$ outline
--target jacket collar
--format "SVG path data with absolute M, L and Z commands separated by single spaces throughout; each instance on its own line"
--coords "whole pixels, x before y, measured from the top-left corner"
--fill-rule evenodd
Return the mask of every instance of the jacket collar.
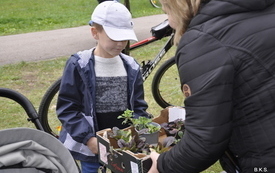
M 267 8 L 272 5 L 275 1 L 275 0 L 210 0 L 202 4 L 198 14 L 192 20 L 189 26 L 191 27 L 202 23 L 216 17 L 220 16 L 224 16 L 232 14 L 242 13 L 245 12 L 262 10 Z
M 94 61 L 94 49 L 96 48 L 93 48 L 91 49 L 77 52 L 77 56 L 79 57 L 78 62 L 81 68 L 85 68 L 91 59 L 93 63 Z M 135 69 L 136 70 L 140 68 L 136 62 L 133 58 L 125 54 L 121 53 L 119 55 L 122 59 L 124 63 L 126 63 L 131 66 L 131 68 Z

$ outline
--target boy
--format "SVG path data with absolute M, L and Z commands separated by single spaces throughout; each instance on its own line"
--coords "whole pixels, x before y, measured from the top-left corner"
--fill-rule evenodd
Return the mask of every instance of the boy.
M 124 5 L 115 1 L 106 1 L 99 4 L 95 9 L 91 17 L 91 32 L 93 37 L 98 43 L 96 47 L 89 50 L 82 51 L 75 54 L 67 61 L 62 78 L 57 105 L 57 111 L 58 117 L 62 123 L 63 127 L 60 135 L 60 139 L 71 152 L 76 160 L 80 160 L 83 173 L 97 173 L 99 166 L 97 155 L 98 151 L 96 135 L 97 131 L 102 129 L 115 127 L 126 128 L 122 124 L 123 119 L 116 119 L 120 115 L 127 109 L 134 110 L 134 117 L 143 116 L 148 117 L 146 110 L 148 106 L 144 99 L 143 82 L 139 66 L 133 58 L 121 53 L 129 40 L 137 41 L 133 28 L 132 18 L 130 13 Z

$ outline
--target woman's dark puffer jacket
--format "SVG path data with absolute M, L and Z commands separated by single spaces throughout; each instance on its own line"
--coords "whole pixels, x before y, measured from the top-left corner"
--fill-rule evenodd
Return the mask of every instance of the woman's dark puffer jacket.
M 191 22 L 187 31 L 183 36 L 179 44 L 176 54 L 176 60 L 179 70 L 182 88 L 187 97 L 185 101 L 186 111 L 186 132 L 181 142 L 170 151 L 160 155 L 158 161 L 158 170 L 162 173 L 187 173 L 200 172 L 213 164 L 221 157 L 225 150 L 229 148 L 237 158 L 243 173 L 262 172 L 275 172 L 275 7 L 274 0 L 212 0 L 205 4 Z

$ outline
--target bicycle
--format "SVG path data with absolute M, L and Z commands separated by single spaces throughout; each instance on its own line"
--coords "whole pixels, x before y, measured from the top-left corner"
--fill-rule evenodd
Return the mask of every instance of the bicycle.
M 161 8 L 161 4 L 159 0 L 149 0 L 150 4 L 154 7 L 157 8 Z M 100 3 L 105 1 L 107 0 L 97 0 L 99 4 Z M 119 2 L 120 2 L 120 0 L 116 0 Z
M 156 8 L 161 8 L 161 4 L 159 0 L 149 0 L 152 6 Z
M 179 84 L 179 80 L 177 74 L 177 68 L 175 64 L 174 56 L 163 63 L 156 72 L 153 78 L 151 88 L 153 96 L 155 100 L 160 106 L 164 108 L 168 106 L 175 105 L 182 105 L 184 99 L 182 95 L 178 96 L 179 100 L 171 100 L 171 94 L 181 94 Z M 149 60 L 148 62 L 142 61 L 141 64 L 141 69 L 144 82 L 152 72 L 152 71 L 172 46 L 173 37 L 174 37 L 172 28 L 168 25 L 168 20 L 165 21 L 156 26 L 151 28 L 152 36 L 144 40 L 138 42 L 134 44 L 130 45 L 130 50 L 133 50 L 159 40 L 165 37 L 169 37 L 165 44 L 153 60 Z M 41 123 L 46 132 L 47 132 L 58 138 L 58 133 L 60 126 L 61 128 L 60 122 L 55 120 L 56 118 L 55 108 L 56 102 L 61 80 L 60 78 L 54 82 L 48 89 L 41 100 L 38 112 Z M 165 76 L 177 76 L 174 78 L 170 78 Z M 56 129 L 52 129 L 51 127 L 56 127 Z M 49 125 L 53 123 L 55 125 Z

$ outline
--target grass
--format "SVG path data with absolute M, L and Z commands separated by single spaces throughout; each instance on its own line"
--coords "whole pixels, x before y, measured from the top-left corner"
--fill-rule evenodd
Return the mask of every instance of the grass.
M 56 29 L 64 28 L 75 27 L 83 25 L 87 25 L 90 19 L 91 14 L 93 10 L 97 4 L 97 0 L 78 0 L 76 1 L 70 0 L 13 0 L 0 0 L 0 36 L 7 35 L 24 33 Z M 152 7 L 148 0 L 130 0 L 130 8 L 133 18 L 149 15 L 157 14 L 161 14 L 163 10 Z M 125 1 L 121 1 L 122 3 Z

